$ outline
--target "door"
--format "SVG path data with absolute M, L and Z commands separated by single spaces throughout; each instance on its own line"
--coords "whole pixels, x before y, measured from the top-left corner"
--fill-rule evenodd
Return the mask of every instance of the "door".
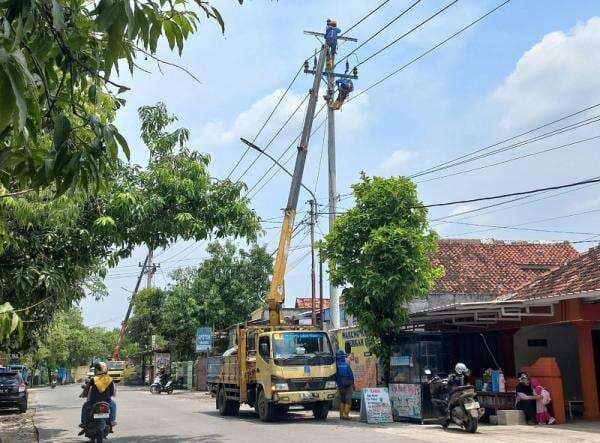
M 596 384 L 598 392 L 598 398 L 600 398 L 600 329 L 592 330 L 592 344 L 594 353 L 594 357 L 596 376 Z
M 270 399 L 271 394 L 270 377 L 270 372 L 269 368 L 271 360 L 271 344 L 269 335 L 264 335 L 259 337 L 258 346 L 258 355 L 256 359 L 256 377 L 257 385 L 261 384 L 264 388 L 266 397 Z

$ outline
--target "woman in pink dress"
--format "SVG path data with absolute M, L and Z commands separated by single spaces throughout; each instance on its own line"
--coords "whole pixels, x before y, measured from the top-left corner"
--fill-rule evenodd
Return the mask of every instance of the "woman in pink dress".
M 533 378 L 531 381 L 531 385 L 533 389 L 534 394 L 539 397 L 536 401 L 536 419 L 538 423 L 542 423 L 553 424 L 556 422 L 555 418 L 550 415 L 548 411 L 547 406 L 551 400 L 549 391 L 544 388 L 537 379 Z

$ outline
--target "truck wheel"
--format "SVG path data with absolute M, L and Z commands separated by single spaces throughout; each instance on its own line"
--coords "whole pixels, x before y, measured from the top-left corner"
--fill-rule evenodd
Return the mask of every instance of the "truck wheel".
M 217 407 L 221 416 L 227 416 L 236 415 L 239 413 L 239 409 L 240 405 L 238 401 L 232 400 L 227 399 L 225 390 L 222 386 L 218 391 L 217 398 Z
M 330 403 L 326 401 L 322 401 L 324 402 L 318 402 L 314 404 L 313 409 L 313 415 L 315 420 L 326 420 L 330 409 Z
M 258 414 L 261 421 L 266 422 L 272 421 L 274 416 L 274 405 L 267 399 L 265 395 L 264 390 L 261 389 L 259 393 L 258 398 L 256 409 Z

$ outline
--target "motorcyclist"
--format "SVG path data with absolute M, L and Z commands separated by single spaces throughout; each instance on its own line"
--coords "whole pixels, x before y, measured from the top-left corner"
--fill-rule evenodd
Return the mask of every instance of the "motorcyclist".
M 163 366 L 159 368 L 159 379 L 162 387 L 164 388 L 168 382 L 170 378 L 169 374 L 167 372 L 165 367 Z
M 454 387 L 459 387 L 465 385 L 465 377 L 470 374 L 468 367 L 463 363 L 460 362 L 455 365 L 454 373 L 450 374 L 448 378 L 448 384 Z
M 116 396 L 116 392 L 115 385 L 112 379 L 108 374 L 107 363 L 99 362 L 94 365 L 94 375 L 84 389 L 88 389 L 86 394 L 87 400 L 82 406 L 81 421 L 80 427 L 85 429 L 85 424 L 89 418 L 90 412 L 93 405 L 99 402 L 105 402 L 110 404 L 110 433 L 116 424 L 116 404 L 112 398 Z M 83 435 L 86 431 L 82 430 L 79 435 Z

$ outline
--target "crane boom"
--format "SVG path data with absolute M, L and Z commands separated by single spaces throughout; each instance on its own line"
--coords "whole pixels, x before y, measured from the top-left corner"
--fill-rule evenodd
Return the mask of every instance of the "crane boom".
M 269 324 L 274 326 L 283 323 L 283 319 L 281 315 L 281 308 L 285 299 L 283 287 L 289 247 L 299 196 L 310 137 L 318 99 L 319 89 L 327 51 L 325 44 L 321 49 L 315 70 L 313 85 L 309 92 L 310 96 L 308 103 L 301 137 L 292 178 L 287 205 L 285 209 L 271 283 L 268 295 Z

